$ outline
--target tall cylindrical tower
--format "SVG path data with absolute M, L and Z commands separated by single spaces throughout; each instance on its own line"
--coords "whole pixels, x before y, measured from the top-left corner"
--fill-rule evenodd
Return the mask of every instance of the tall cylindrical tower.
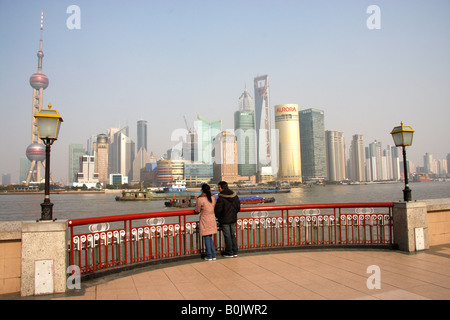
M 108 182 L 108 155 L 109 147 L 108 138 L 106 134 L 97 134 L 97 140 L 94 144 L 95 166 L 95 172 L 98 173 L 98 178 L 100 183 L 104 184 L 105 187 Z
M 301 165 L 300 132 L 299 131 L 298 104 L 285 104 L 275 106 L 275 126 L 279 133 L 279 158 L 278 179 L 281 181 L 298 182 L 302 182 Z
M 33 89 L 32 104 L 31 131 L 31 143 L 27 148 L 26 153 L 27 157 L 31 162 L 30 168 L 27 177 L 26 182 L 27 186 L 31 182 L 41 182 L 41 168 L 45 159 L 45 149 L 38 136 L 38 130 L 35 115 L 43 105 L 43 90 L 47 88 L 49 83 L 48 77 L 42 73 L 42 63 L 44 55 L 42 50 L 43 18 L 43 12 L 41 12 L 40 41 L 39 50 L 37 54 L 38 60 L 38 69 L 36 73 L 32 74 L 29 80 L 30 84 Z

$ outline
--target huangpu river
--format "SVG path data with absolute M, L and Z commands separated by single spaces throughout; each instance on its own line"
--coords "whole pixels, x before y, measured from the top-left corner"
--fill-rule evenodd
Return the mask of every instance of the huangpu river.
M 393 202 L 402 201 L 404 185 L 403 183 L 387 183 L 382 184 L 338 185 L 330 185 L 292 188 L 290 193 L 274 194 L 265 194 L 261 197 L 275 197 L 275 202 L 268 205 L 300 204 L 337 203 L 360 202 Z M 176 210 L 175 208 L 166 208 L 163 200 L 153 201 L 143 201 L 135 202 L 115 200 L 117 193 L 84 194 L 70 193 L 66 194 L 51 194 L 50 199 L 54 204 L 52 217 L 61 220 L 115 215 Z M 41 209 L 40 205 L 43 201 L 45 195 L 41 194 L 0 194 L 0 221 L 20 221 L 35 220 L 41 218 Z M 450 181 L 445 182 L 423 182 L 409 183 L 412 190 L 412 200 L 420 200 L 450 198 Z

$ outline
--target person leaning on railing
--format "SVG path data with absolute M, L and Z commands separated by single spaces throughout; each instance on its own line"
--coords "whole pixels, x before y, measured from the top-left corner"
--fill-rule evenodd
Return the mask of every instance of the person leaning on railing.
M 217 218 L 221 226 L 225 241 L 225 251 L 223 254 L 224 257 L 237 257 L 238 253 L 238 248 L 236 238 L 236 229 L 237 215 L 240 210 L 240 201 L 237 193 L 229 189 L 227 182 L 223 181 L 218 182 L 219 191 L 220 191 L 214 211 Z
M 214 197 L 212 197 L 210 186 L 207 184 L 202 184 L 202 193 L 197 200 L 196 206 L 194 210 L 199 216 L 199 222 L 200 234 L 203 238 L 205 243 L 206 251 L 206 256 L 203 260 L 209 261 L 216 260 L 216 252 L 213 241 L 212 236 L 217 233 L 217 227 L 215 214 L 214 209 L 216 202 Z

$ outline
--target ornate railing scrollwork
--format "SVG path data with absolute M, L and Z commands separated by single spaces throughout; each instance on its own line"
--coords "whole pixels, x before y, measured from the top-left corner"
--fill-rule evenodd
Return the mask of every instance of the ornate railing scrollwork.
M 88 228 L 91 233 L 100 232 L 108 231 L 110 227 L 110 224 L 108 223 L 99 223 L 97 224 L 90 224 Z

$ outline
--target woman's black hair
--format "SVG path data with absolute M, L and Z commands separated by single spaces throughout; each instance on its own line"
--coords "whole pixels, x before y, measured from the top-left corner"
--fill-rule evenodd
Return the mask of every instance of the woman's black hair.
M 209 202 L 212 203 L 212 197 L 211 190 L 209 185 L 205 183 L 206 184 L 203 184 L 201 188 L 202 188 L 203 193 L 205 193 L 205 195 L 206 195 Z

